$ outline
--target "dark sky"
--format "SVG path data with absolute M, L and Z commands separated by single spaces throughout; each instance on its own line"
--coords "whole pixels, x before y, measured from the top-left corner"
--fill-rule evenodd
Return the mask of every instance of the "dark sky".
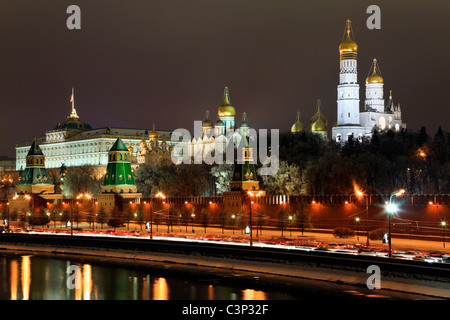
M 256 128 L 288 130 L 295 121 L 297 110 L 301 111 L 301 121 L 306 125 L 315 111 L 317 98 L 322 99 L 322 110 L 329 120 L 329 127 L 336 121 L 336 102 L 339 66 L 338 46 L 343 36 L 346 19 L 351 19 L 358 47 L 358 80 L 360 84 L 360 100 L 364 100 L 364 84 L 373 58 L 377 57 L 385 83 L 385 98 L 393 90 L 394 101 L 401 103 L 404 120 L 412 131 L 424 125 L 430 134 L 434 134 L 440 124 L 449 131 L 450 40 L 450 1 L 410 1 L 262 0 L 126 0 L 118 1 L 90 0 L 54 1 L 40 0 L 0 1 L 0 106 L 1 110 L 0 155 L 15 156 L 14 146 L 52 129 L 69 115 L 71 107 L 69 101 L 71 88 L 75 86 L 76 106 L 79 117 L 94 127 L 112 126 L 150 129 L 155 122 L 158 129 L 186 128 L 193 132 L 193 120 L 203 120 L 206 110 L 210 110 L 213 122 L 217 117 L 217 107 L 221 104 L 224 86 L 230 86 L 231 101 L 237 110 L 236 123 L 241 123 L 242 112 L 247 112 L 249 124 Z M 66 29 L 67 7 L 76 3 L 81 9 L 81 30 Z M 373 3 L 381 7 L 381 30 L 368 30 L 366 8 Z

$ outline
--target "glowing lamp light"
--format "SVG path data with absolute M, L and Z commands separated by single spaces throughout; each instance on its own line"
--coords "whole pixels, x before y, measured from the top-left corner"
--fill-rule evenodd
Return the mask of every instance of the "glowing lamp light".
M 402 189 L 400 190 L 396 193 L 395 194 L 397 197 L 405 193 L 405 191 L 406 190 Z
M 348 201 L 345 201 L 345 204 L 348 204 Z
M 444 227 L 446 226 L 446 221 L 441 221 L 441 226 Z
M 155 196 L 155 197 L 159 197 L 165 199 L 165 195 L 161 192 L 158 192 Z
M 431 201 L 430 200 L 428 204 L 430 205 L 433 205 L 433 202 Z
M 314 200 L 313 199 L 312 204 L 315 204 L 317 202 Z
M 389 204 L 386 206 L 387 212 L 391 214 L 396 213 L 398 209 L 397 205 L 390 203 L 392 204 Z

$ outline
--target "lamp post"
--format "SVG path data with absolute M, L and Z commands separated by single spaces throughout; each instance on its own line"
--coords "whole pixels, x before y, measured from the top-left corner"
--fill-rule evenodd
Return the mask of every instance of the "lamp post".
M 233 221 L 233 229 L 232 227 L 233 231 L 233 235 L 234 235 L 235 223 L 235 219 L 236 217 L 234 213 L 231 217 Z
M 446 221 L 441 221 L 441 225 L 443 233 L 443 246 L 445 249 L 445 235 Z
M 153 226 L 152 220 L 153 212 L 153 204 L 151 200 L 150 201 L 150 240 L 154 239 L 153 238 L 152 226 Z
M 192 233 L 194 233 L 195 232 L 194 227 L 194 225 L 195 213 L 192 213 L 191 215 L 192 229 Z
M 258 197 L 261 195 L 261 191 L 256 193 L 257 192 L 253 193 L 252 191 L 248 191 L 248 195 L 250 195 L 250 207 L 249 216 L 250 234 L 250 246 L 253 246 L 252 228 L 252 206 L 253 200 L 252 202 L 252 197 Z
M 293 218 L 292 215 L 289 215 L 288 219 L 289 219 L 290 234 L 290 237 L 292 237 L 292 222 Z
M 9 234 L 9 227 L 10 223 L 9 225 L 10 215 L 10 209 L 9 202 L 7 202 L 7 220 L 6 229 Z
M 360 218 L 358 217 L 355 218 L 356 227 L 357 231 L 356 229 L 357 239 L 358 243 L 359 241 L 359 235 L 358 230 L 359 232 L 359 226 Z
M 392 204 L 392 199 L 394 196 L 398 197 L 405 193 L 405 189 L 401 189 L 400 191 L 394 192 L 390 195 L 389 203 L 387 204 L 387 208 L 389 223 L 389 228 L 388 239 L 389 247 L 388 256 L 390 259 L 392 255 L 391 236 L 391 216 L 397 212 L 398 208 L 393 202 Z
M 154 239 L 153 238 L 153 204 L 152 200 L 150 199 L 149 203 L 150 205 L 150 240 Z M 165 199 L 165 195 L 163 193 L 159 192 L 154 196 L 160 198 Z
M 369 238 L 369 229 L 368 225 L 369 221 L 369 213 L 368 200 L 368 196 L 365 196 L 365 201 L 366 207 L 365 212 L 366 210 L 366 245 L 367 247 L 370 245 Z M 360 190 L 356 190 L 356 193 L 358 197 L 363 197 L 364 195 Z

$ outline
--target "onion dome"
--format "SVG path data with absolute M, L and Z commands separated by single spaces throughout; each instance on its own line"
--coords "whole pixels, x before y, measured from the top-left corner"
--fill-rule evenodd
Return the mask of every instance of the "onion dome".
M 356 54 L 358 49 L 358 45 L 356 43 L 351 37 L 350 35 L 351 31 L 351 21 L 347 19 L 346 27 L 346 31 L 347 35 L 345 39 L 339 46 L 339 51 L 341 55 L 352 54 Z
M 298 110 L 297 116 L 297 120 L 291 128 L 291 132 L 294 133 L 303 131 L 303 125 L 300 121 L 300 113 Z
M 148 150 L 148 148 L 145 138 L 143 138 L 140 143 L 140 149 L 141 151 L 146 150 Z
M 158 132 L 155 129 L 155 124 L 153 124 L 153 129 L 149 134 L 149 138 L 150 140 L 157 139 L 159 136 Z
M 240 128 L 249 128 L 249 125 L 247 121 L 246 113 L 244 111 L 243 116 L 243 121 L 240 125 Z
M 205 128 L 212 128 L 213 124 L 211 120 L 209 118 L 209 111 L 206 111 L 206 118 L 202 123 L 202 127 Z
M 313 132 L 322 131 L 327 131 L 327 126 L 325 122 L 324 122 L 320 119 L 317 120 L 317 121 L 312 124 L 311 129 Z
M 326 117 L 321 112 L 321 101 L 319 98 L 317 101 L 317 110 L 316 114 L 312 117 L 311 116 L 310 122 L 311 124 L 315 123 L 319 119 L 325 123 L 329 122 L 328 121 Z
M 234 117 L 235 115 L 235 108 L 231 105 L 230 100 L 229 90 L 228 87 L 225 87 L 224 92 L 224 100 L 222 104 L 218 109 L 218 113 L 219 117 Z
M 375 83 L 383 83 L 383 78 L 378 74 L 379 70 L 378 72 L 379 66 L 377 69 L 377 66 L 378 64 L 376 59 L 374 59 L 373 62 L 373 72 L 370 76 L 366 78 L 366 84 Z
M 215 122 L 215 127 L 224 127 L 225 125 L 225 123 L 221 120 L 220 119 Z

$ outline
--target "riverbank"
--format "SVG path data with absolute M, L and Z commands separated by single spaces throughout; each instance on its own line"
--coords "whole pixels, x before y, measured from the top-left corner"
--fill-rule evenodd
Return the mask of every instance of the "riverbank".
M 175 274 L 204 279 L 215 279 L 243 284 L 253 284 L 259 286 L 268 286 L 282 290 L 291 290 L 320 288 L 332 295 L 342 292 L 342 298 L 346 297 L 359 298 L 412 299 L 427 299 L 450 298 L 450 285 L 447 279 L 429 276 L 409 275 L 393 272 L 381 273 L 381 289 L 371 290 L 367 288 L 367 280 L 370 275 L 365 269 L 358 266 L 350 266 L 345 267 L 328 264 L 319 264 L 308 261 L 278 263 L 271 261 L 256 261 L 204 255 L 206 254 L 187 254 L 156 252 L 147 252 L 102 248 L 89 248 L 70 246 L 0 243 L 0 248 L 3 252 L 28 253 L 56 257 L 69 257 L 75 260 L 91 260 L 95 262 L 131 266 L 164 273 Z

